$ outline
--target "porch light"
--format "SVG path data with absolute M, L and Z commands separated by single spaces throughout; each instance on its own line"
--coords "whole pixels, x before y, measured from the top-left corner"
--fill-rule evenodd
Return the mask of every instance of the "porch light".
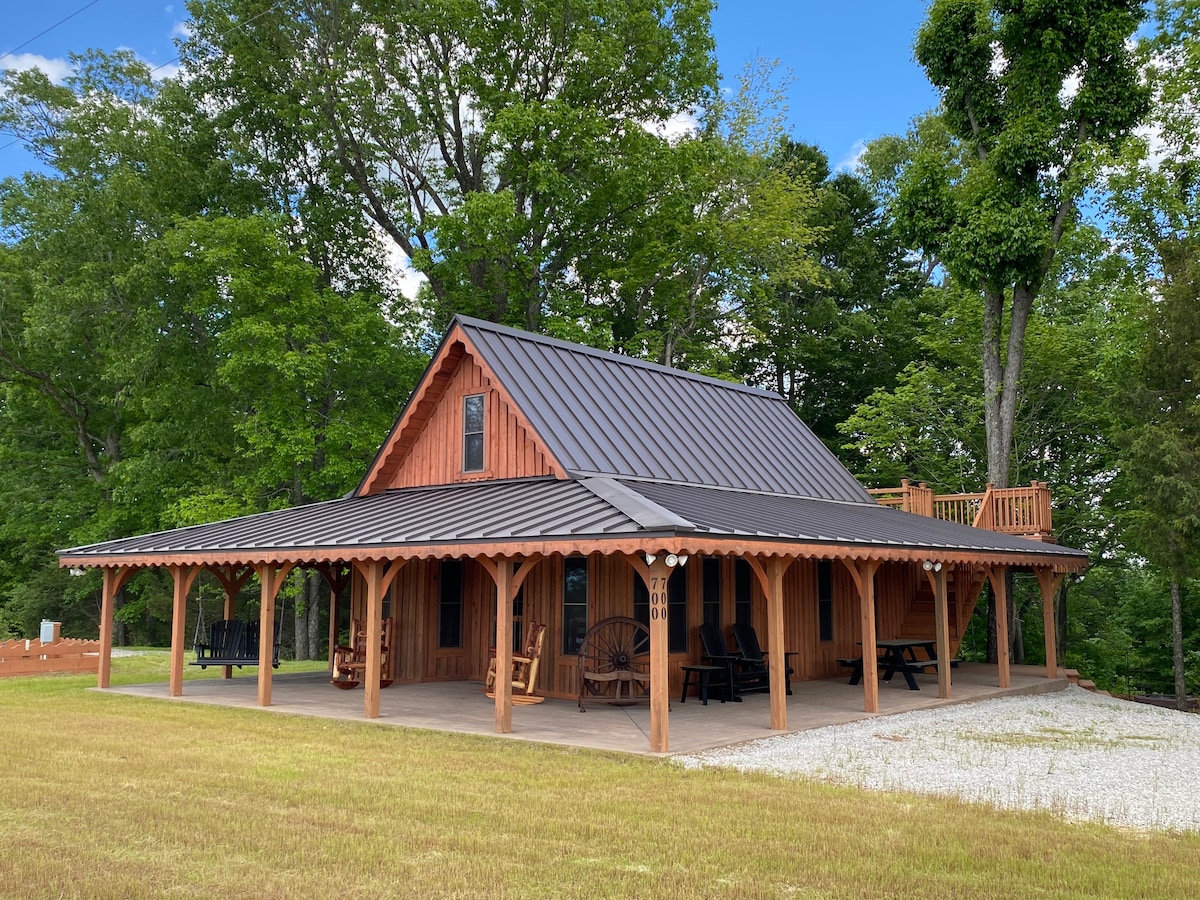
M 647 566 L 652 566 L 657 559 L 656 555 L 650 554 L 645 554 L 645 559 Z
M 70 576 L 79 577 L 85 575 L 85 570 L 77 567 L 72 567 L 68 570 Z
M 665 562 L 668 567 L 674 567 L 679 564 L 679 558 L 676 554 L 672 553 L 666 556 Z
M 942 571 L 942 564 L 940 561 L 935 563 L 929 560 L 925 560 L 922 565 L 923 569 L 927 572 L 931 571 L 938 572 Z
M 689 558 L 688 554 L 680 554 L 678 557 L 678 564 L 681 566 L 685 565 Z

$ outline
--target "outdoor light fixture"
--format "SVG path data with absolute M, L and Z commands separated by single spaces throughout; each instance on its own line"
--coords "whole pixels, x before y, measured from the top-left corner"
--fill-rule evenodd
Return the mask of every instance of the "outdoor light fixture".
M 685 565 L 688 560 L 689 556 L 685 554 L 678 555 L 678 565 Z
M 654 554 L 645 553 L 645 559 L 647 566 L 653 565 L 657 558 Z
M 665 562 L 668 567 L 675 567 L 679 562 L 679 557 L 674 553 L 666 555 Z
M 931 571 L 938 572 L 942 571 L 942 563 L 939 562 L 935 563 L 929 560 L 925 560 L 922 565 L 922 568 L 927 572 Z
M 75 567 L 71 567 L 69 570 L 69 575 L 72 576 L 77 577 L 85 575 L 85 570 Z

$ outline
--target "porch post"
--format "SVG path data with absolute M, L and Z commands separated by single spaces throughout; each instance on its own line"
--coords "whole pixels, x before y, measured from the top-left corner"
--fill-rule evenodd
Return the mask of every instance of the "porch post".
M 1010 650 L 1008 630 L 1007 601 L 1005 567 L 988 567 L 987 572 L 996 601 L 998 687 L 1003 688 L 1010 688 Z
M 669 644 L 668 613 L 669 604 L 668 583 L 674 567 L 686 563 L 686 556 L 654 554 L 638 554 L 625 557 L 643 581 L 649 593 L 650 674 L 650 750 L 655 753 L 667 753 L 669 748 Z
M 364 717 L 370 719 L 380 717 L 381 646 L 382 640 L 383 578 L 385 562 L 371 559 L 362 566 L 366 584 L 366 653 L 364 677 Z
M 129 567 L 118 566 L 103 569 L 102 594 L 102 603 L 99 634 L 100 650 L 98 665 L 98 688 L 110 688 L 112 641 L 115 601 L 115 596 L 136 570 Z
M 874 602 L 874 577 L 880 563 L 876 560 L 864 560 L 860 562 L 844 559 L 840 560 L 850 573 L 858 589 L 860 600 L 860 628 L 862 651 L 864 695 L 864 712 L 875 713 L 879 712 L 878 693 L 878 673 L 876 643 L 876 632 Z
M 260 581 L 260 608 L 258 684 L 258 706 L 271 706 L 272 690 L 275 602 L 281 585 L 294 567 L 295 563 L 287 563 L 276 569 L 274 564 L 258 564 L 255 569 Z
M 169 696 L 177 697 L 182 695 L 184 644 L 186 632 L 186 608 L 187 596 L 199 571 L 199 567 L 177 566 L 169 566 L 173 582 L 173 601 L 171 635 L 171 664 L 169 680 Z
M 1058 673 L 1056 637 L 1055 608 L 1055 598 L 1064 578 L 1064 573 L 1055 574 L 1052 569 L 1040 567 L 1035 570 L 1041 592 L 1043 603 L 1043 617 L 1045 637 L 1046 669 L 1048 679 L 1056 678 Z
M 791 561 L 776 556 L 767 560 L 763 566 L 756 557 L 745 557 L 758 578 L 766 600 L 768 620 L 768 670 L 770 690 L 770 705 L 771 729 L 776 730 L 787 730 L 786 681 L 786 659 L 784 634 L 783 591 L 783 576 Z
M 951 658 L 948 627 L 947 579 L 945 568 L 939 564 L 928 574 L 933 582 L 934 596 L 936 652 L 938 663 L 937 669 L 939 690 L 939 698 L 947 699 L 951 697 L 950 658 Z
M 512 732 L 512 649 L 511 638 L 513 614 L 512 570 L 508 557 L 500 556 L 495 559 L 494 576 L 496 591 L 496 675 L 493 685 L 495 705 L 494 714 L 494 729 L 496 733 L 507 734 Z

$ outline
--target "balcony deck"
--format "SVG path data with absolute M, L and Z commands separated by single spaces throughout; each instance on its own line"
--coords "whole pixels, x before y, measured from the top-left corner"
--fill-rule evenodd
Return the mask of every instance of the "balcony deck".
M 1048 483 L 1034 481 L 1028 486 L 996 488 L 989 484 L 983 493 L 936 494 L 925 483 L 913 484 L 906 478 L 898 488 L 875 488 L 868 491 L 879 504 L 922 515 L 993 531 L 1053 543 L 1051 495 Z

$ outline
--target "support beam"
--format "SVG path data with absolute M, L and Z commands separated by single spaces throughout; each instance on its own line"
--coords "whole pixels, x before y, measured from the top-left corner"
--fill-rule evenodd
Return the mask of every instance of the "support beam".
M 1006 576 L 1007 567 L 997 566 L 987 568 L 987 575 L 992 587 L 996 603 L 998 686 L 1002 688 L 1009 688 L 1011 683 L 1010 662 L 1010 645 L 1008 627 Z
M 382 668 L 381 650 L 382 636 L 382 621 L 385 562 L 372 560 L 361 566 L 366 584 L 366 655 L 364 675 L 364 716 L 369 719 L 378 718 L 380 714 L 380 684 Z
M 842 559 L 843 563 L 849 571 L 857 586 L 860 599 L 860 628 L 863 662 L 864 712 L 875 713 L 879 712 L 878 691 L 878 660 L 876 650 L 876 630 L 875 615 L 874 576 L 880 564 L 879 560 L 865 560 L 855 561 Z
M 136 567 L 119 567 L 103 568 L 102 597 L 102 604 L 99 634 L 100 650 L 98 665 L 98 688 L 110 688 L 112 643 L 115 597 L 132 575 L 137 571 Z
M 1055 601 L 1064 577 L 1063 573 L 1055 574 L 1051 568 L 1040 567 L 1035 570 L 1043 600 L 1043 617 L 1045 637 L 1046 670 L 1048 679 L 1055 679 L 1058 675 L 1057 646 L 1055 615 Z
M 516 595 L 533 568 L 542 558 L 538 553 L 528 557 L 513 571 L 513 558 L 503 555 L 491 558 L 481 557 L 476 560 L 493 579 L 496 589 L 496 646 L 495 667 L 496 675 L 493 685 L 495 704 L 494 725 L 496 733 L 505 734 L 512 732 L 512 658 L 511 637 L 513 618 L 513 605 Z
M 260 564 L 254 568 L 260 580 L 260 626 L 258 680 L 258 705 L 264 707 L 271 706 L 272 690 L 275 606 L 278 593 L 283 583 L 295 566 L 295 563 L 284 563 L 277 569 L 274 564 Z
M 173 601 L 171 631 L 171 646 L 170 651 L 171 661 L 169 681 L 169 696 L 177 697 L 182 695 L 182 689 L 185 642 L 186 638 L 186 606 L 188 594 L 201 568 L 192 566 L 169 566 L 173 582 Z
M 668 583 L 675 567 L 667 565 L 666 557 L 661 554 L 649 558 L 636 554 L 625 557 L 643 580 L 649 594 L 650 635 L 650 750 L 655 753 L 669 752 L 669 639 L 668 616 L 669 602 Z
M 774 730 L 787 730 L 785 629 L 783 605 L 783 577 L 792 560 L 773 556 L 761 563 L 756 557 L 744 557 L 758 578 L 766 602 L 768 625 L 768 667 L 770 690 L 770 727 Z
M 939 698 L 946 699 L 951 698 L 951 680 L 948 603 L 947 594 L 947 575 L 945 566 L 940 566 L 926 573 L 932 585 L 934 597 L 936 654 L 939 661 L 938 670 Z

